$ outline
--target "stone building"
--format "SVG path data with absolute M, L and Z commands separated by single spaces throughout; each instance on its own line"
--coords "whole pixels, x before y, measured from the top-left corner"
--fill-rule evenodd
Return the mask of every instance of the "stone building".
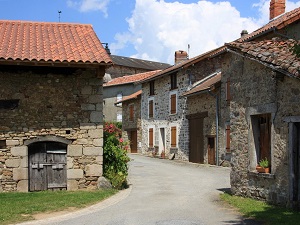
M 224 65 L 222 69 L 222 80 L 231 82 L 226 87 L 230 97 L 228 100 L 229 114 L 223 113 L 228 117 L 230 122 L 232 162 L 231 185 L 232 192 L 238 195 L 254 197 L 260 199 L 265 199 L 273 203 L 287 205 L 299 205 L 300 199 L 300 169 L 299 160 L 300 153 L 299 146 L 300 84 L 299 76 L 300 66 L 300 59 L 291 52 L 291 47 L 299 41 L 274 38 L 270 40 L 251 42 L 234 42 L 227 45 L 228 51 L 224 60 Z M 270 163 L 270 174 L 258 173 L 256 167 L 260 160 L 266 158 Z M 225 98 L 225 92 L 221 95 Z
M 175 52 L 175 65 L 160 72 L 142 81 L 141 115 L 142 133 L 142 143 L 141 150 L 143 154 L 151 154 L 154 150 L 160 155 L 163 151 L 167 156 L 171 153 L 175 153 L 175 157 L 182 160 L 188 160 L 192 162 L 199 162 L 203 163 L 205 157 L 207 163 L 207 156 L 203 156 L 206 152 L 207 144 L 206 139 L 202 144 L 191 150 L 189 126 L 193 119 L 197 119 L 200 115 L 202 119 L 206 117 L 207 110 L 200 114 L 201 106 L 198 111 L 190 105 L 186 97 L 183 97 L 183 94 L 190 90 L 195 85 L 208 76 L 220 70 L 221 66 L 221 58 L 217 55 L 223 52 L 226 48 L 222 47 L 188 60 L 187 55 L 185 51 L 179 51 Z M 202 156 L 193 153 L 202 152 Z M 198 124 L 201 125 L 200 130 L 203 130 L 202 124 Z
M 122 137 L 126 143 L 128 140 L 130 144 L 129 147 L 128 152 L 132 153 L 136 153 L 141 152 L 141 144 L 142 140 L 141 127 L 141 97 L 142 89 L 131 95 L 125 97 L 119 102 L 116 104 L 122 103 L 123 116 L 122 125 Z
M 103 149 L 103 123 L 102 119 L 103 99 L 103 92 L 102 85 L 105 68 L 111 64 L 111 59 L 102 46 L 91 25 L 64 23 L 30 22 L 19 21 L 0 21 L 0 31 L 2 35 L 0 45 L 0 165 L 0 192 L 15 191 L 34 191 L 60 189 L 74 190 L 81 189 L 96 189 L 98 180 L 102 175 Z
M 122 56 L 110 55 L 113 65 L 106 70 L 106 74 L 104 78 L 104 104 L 104 121 L 117 122 L 115 121 L 122 122 L 122 107 L 120 104 L 118 105 L 114 104 L 125 96 L 131 95 L 141 89 L 141 85 L 133 85 L 133 78 L 135 78 L 130 76 L 132 75 L 146 73 L 152 71 L 160 70 L 165 69 L 171 66 L 170 64 L 145 60 L 126 57 Z

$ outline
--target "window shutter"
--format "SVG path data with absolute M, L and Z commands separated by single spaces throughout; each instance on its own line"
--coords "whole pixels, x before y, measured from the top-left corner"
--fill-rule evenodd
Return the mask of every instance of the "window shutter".
M 175 127 L 171 127 L 171 146 L 172 148 L 176 148 L 177 146 L 177 128 Z
M 150 100 L 149 103 L 149 118 L 153 118 L 153 110 L 154 112 L 153 107 L 153 100 Z
M 172 94 L 171 97 L 171 114 L 176 114 L 176 94 Z
M 149 147 L 153 147 L 153 128 L 150 128 L 149 131 Z
M 228 152 L 229 154 L 230 150 L 230 125 L 226 125 L 226 152 Z
M 129 115 L 129 120 L 132 121 L 134 120 L 134 105 L 130 105 L 129 108 L 129 112 L 130 110 Z

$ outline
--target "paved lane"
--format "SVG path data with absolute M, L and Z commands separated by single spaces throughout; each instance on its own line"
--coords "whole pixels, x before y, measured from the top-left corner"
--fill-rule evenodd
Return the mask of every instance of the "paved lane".
M 131 188 L 110 199 L 106 202 L 97 205 L 90 208 L 63 216 L 35 222 L 25 223 L 29 225 L 37 224 L 66 225 L 172 225 L 197 225 L 246 224 L 255 224 L 243 222 L 238 214 L 234 210 L 223 207 L 219 199 L 220 190 L 230 188 L 229 181 L 230 168 L 226 168 L 204 165 L 150 158 L 137 155 L 131 155 L 129 182 L 132 184 Z

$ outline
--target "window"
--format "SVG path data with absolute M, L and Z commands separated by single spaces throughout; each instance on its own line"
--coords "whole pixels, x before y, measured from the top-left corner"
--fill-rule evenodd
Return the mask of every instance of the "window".
M 171 128 L 171 148 L 176 148 L 177 146 L 177 128 L 178 127 L 174 126 L 172 127 Z
M 154 129 L 153 128 L 149 128 L 149 137 L 148 138 L 149 142 L 148 146 L 149 144 L 149 147 L 154 147 Z
M 117 102 L 122 101 L 122 93 L 118 93 L 120 94 L 117 94 Z M 122 103 L 118 103 L 117 106 L 122 106 Z
M 129 107 L 129 121 L 134 121 L 134 104 L 130 104 Z
M 152 98 L 150 98 L 148 102 L 148 116 L 149 118 L 153 118 L 154 116 L 154 99 Z
M 230 93 L 230 79 L 228 78 L 226 82 L 226 88 L 225 86 L 226 90 L 226 94 L 225 92 L 226 96 L 226 101 L 228 106 L 230 103 L 231 98 Z
M 225 126 L 226 130 L 225 128 L 226 143 L 226 152 L 229 153 L 230 153 L 230 126 L 231 125 L 227 124 Z
M 18 107 L 19 103 L 19 99 L 15 99 L 11 100 L 0 100 L 0 109 L 10 109 L 12 110 Z
M 6 141 L 4 140 L 0 140 L 0 149 L 6 149 Z
M 171 90 L 176 89 L 177 89 L 177 73 L 174 73 L 170 75 L 171 81 Z
M 261 115 L 256 115 L 252 116 L 252 123 L 255 149 L 256 149 L 257 162 L 258 164 L 260 160 L 265 159 L 267 158 L 270 163 L 271 161 L 271 114 L 259 114 Z
M 122 114 L 123 113 L 119 112 L 117 114 L 117 122 L 122 122 Z
M 176 114 L 177 112 L 177 92 L 171 92 L 170 95 L 170 114 Z
M 150 95 L 155 95 L 155 92 L 154 81 L 150 81 L 149 86 L 150 84 Z

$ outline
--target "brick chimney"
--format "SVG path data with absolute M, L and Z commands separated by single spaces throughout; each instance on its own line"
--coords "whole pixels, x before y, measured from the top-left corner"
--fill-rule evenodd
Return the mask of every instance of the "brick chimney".
M 180 63 L 188 59 L 188 55 L 187 52 L 182 50 L 177 50 L 179 51 L 175 51 L 175 65 Z
M 274 19 L 276 17 L 284 13 L 285 11 L 285 5 L 286 1 L 284 0 L 271 0 L 270 5 L 270 20 Z

